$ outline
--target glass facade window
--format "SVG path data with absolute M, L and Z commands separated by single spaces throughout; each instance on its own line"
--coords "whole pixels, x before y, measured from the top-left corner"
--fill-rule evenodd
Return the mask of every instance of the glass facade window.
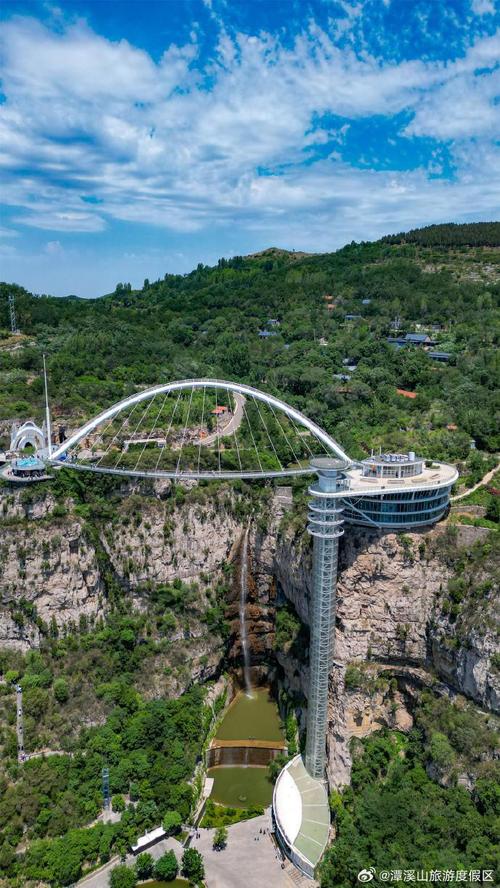
M 345 489 L 345 480 L 333 460 L 318 460 L 312 464 L 318 473 L 318 481 L 308 489 L 314 498 L 310 501 L 308 531 L 314 537 L 311 599 L 310 604 L 310 642 L 309 651 L 310 679 L 308 701 L 305 764 L 309 774 L 317 780 L 324 780 L 328 710 L 328 681 L 333 658 L 338 552 L 338 540 L 343 532 L 343 503 L 339 497 L 327 495 Z M 340 469 L 344 469 L 344 464 L 340 464 Z
M 345 501 L 344 518 L 352 523 L 371 525 L 375 524 L 380 526 L 391 525 L 407 526 L 434 523 L 442 517 L 448 505 L 451 487 L 447 487 L 428 490 L 415 490 L 391 494 L 385 494 L 375 497 L 361 496 Z

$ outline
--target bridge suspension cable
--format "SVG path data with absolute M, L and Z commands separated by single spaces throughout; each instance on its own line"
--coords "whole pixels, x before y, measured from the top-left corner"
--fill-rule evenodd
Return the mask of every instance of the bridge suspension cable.
M 193 379 L 163 384 L 131 395 L 104 411 L 72 434 L 54 450 L 51 461 L 56 464 L 69 464 L 78 469 L 144 477 L 190 478 L 277 477 L 309 473 L 310 455 L 324 454 L 348 459 L 344 452 L 330 435 L 299 411 L 276 397 L 247 385 L 214 379 Z

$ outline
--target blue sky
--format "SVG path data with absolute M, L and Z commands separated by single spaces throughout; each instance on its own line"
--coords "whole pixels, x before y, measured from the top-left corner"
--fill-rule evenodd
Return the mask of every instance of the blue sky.
M 135 286 L 170 272 L 187 272 L 199 262 L 214 263 L 219 257 L 252 252 L 272 245 L 307 251 L 330 251 L 353 239 L 363 240 L 433 222 L 488 220 L 500 216 L 500 4 L 495 0 L 273 0 L 116 0 L 48 2 L 2 1 L 0 127 L 3 208 L 0 223 L 0 277 L 39 292 L 96 296 L 127 280 Z

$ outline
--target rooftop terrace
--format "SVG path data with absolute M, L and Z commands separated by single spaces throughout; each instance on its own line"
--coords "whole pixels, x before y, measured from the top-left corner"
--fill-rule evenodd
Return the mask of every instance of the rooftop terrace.
M 378 496 L 382 491 L 391 492 L 407 492 L 417 489 L 434 489 L 440 487 L 450 486 L 458 479 L 458 472 L 455 466 L 443 463 L 431 462 L 423 465 L 421 474 L 399 478 L 381 477 L 375 475 L 371 477 L 364 476 L 362 468 L 350 468 L 346 474 L 347 478 L 347 489 L 339 492 L 336 496 L 348 496 L 353 493 L 367 495 L 373 494 Z

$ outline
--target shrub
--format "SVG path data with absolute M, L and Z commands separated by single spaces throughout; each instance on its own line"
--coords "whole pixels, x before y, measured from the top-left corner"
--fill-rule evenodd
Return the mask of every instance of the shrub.
M 361 688 L 363 684 L 363 674 L 359 668 L 353 665 L 348 665 L 346 669 L 344 682 L 346 690 L 352 690 Z
M 216 850 L 221 850 L 226 847 L 228 836 L 228 831 L 225 825 L 217 828 L 214 834 L 213 841 L 213 848 Z
M 287 651 L 291 648 L 298 637 L 301 629 L 301 622 L 292 605 L 288 604 L 286 606 L 278 608 L 276 612 L 275 633 L 275 649 L 280 650 Z
M 59 678 L 54 682 L 53 689 L 54 697 L 58 703 L 62 704 L 68 701 L 69 695 L 69 691 L 67 683 L 64 678 Z
M 176 878 L 178 871 L 178 864 L 174 851 L 168 851 L 159 858 L 154 865 L 153 874 L 159 880 L 172 881 Z
M 134 870 L 125 865 L 120 865 L 112 869 L 109 880 L 110 888 L 135 888 L 137 881 L 136 874 Z
M 205 873 L 202 855 L 196 850 L 196 849 L 188 848 L 183 852 L 182 863 L 182 874 L 192 882 L 195 884 L 199 884 L 203 880 Z

